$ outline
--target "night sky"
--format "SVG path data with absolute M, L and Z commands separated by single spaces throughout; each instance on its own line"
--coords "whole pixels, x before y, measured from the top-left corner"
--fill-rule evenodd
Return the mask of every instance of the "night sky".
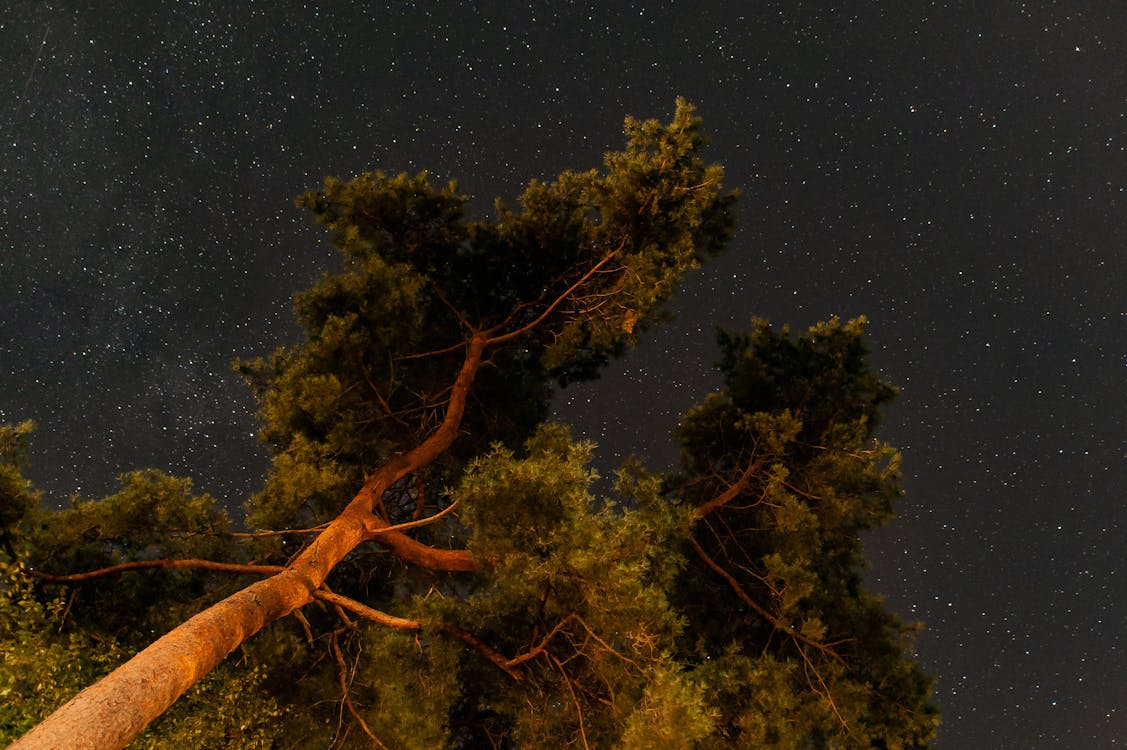
M 0 17 L 0 422 L 37 421 L 30 474 L 53 504 L 109 493 L 121 471 L 149 466 L 194 478 L 197 486 L 236 508 L 266 469 L 249 394 L 229 364 L 298 340 L 289 301 L 335 261 L 324 236 L 291 202 L 327 175 L 429 170 L 438 184 L 455 177 L 480 215 L 498 195 L 512 200 L 527 180 L 598 165 L 605 150 L 621 147 L 624 115 L 669 118 L 678 94 L 697 104 L 729 186 L 741 188 L 740 227 L 729 254 L 689 278 L 673 309 L 679 317 L 594 384 L 565 390 L 557 401 L 558 417 L 601 444 L 604 470 L 632 452 L 665 469 L 675 458 L 667 433 L 682 411 L 716 386 L 714 327 L 746 327 L 753 315 L 801 328 L 830 315 L 868 315 L 874 362 L 902 391 L 880 433 L 904 452 L 906 493 L 896 521 L 867 540 L 872 584 L 900 614 L 926 622 L 918 657 L 936 675 L 944 718 L 936 748 L 1030 749 L 1127 746 L 1127 428 L 1127 5 L 1117 2 L 858 2 L 848 11 L 805 2 L 517 3 L 57 2 L 13 2 Z

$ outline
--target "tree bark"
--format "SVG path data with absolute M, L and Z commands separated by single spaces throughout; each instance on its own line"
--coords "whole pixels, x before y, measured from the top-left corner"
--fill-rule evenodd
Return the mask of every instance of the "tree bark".
M 161 714 L 182 694 L 215 667 L 234 649 L 266 625 L 308 602 L 311 598 L 310 581 L 295 571 L 286 571 L 266 580 L 257 582 L 198 614 L 162 637 L 100 681 L 85 689 L 10 747 L 19 749 L 96 750 L 124 747 L 151 721 Z
M 373 539 L 415 563 L 448 570 L 475 570 L 480 566 L 468 551 L 431 549 L 398 531 L 379 531 L 386 526 L 372 512 L 374 501 L 402 477 L 430 463 L 449 447 L 458 434 L 467 395 L 490 339 L 483 333 L 475 333 L 468 344 L 466 357 L 453 386 L 442 424 L 422 443 L 407 455 L 395 457 L 374 474 L 348 505 L 283 572 L 254 583 L 206 609 L 154 642 L 101 680 L 85 689 L 10 746 L 10 750 L 119 750 L 236 648 L 264 627 L 309 603 L 332 569 L 360 543 Z

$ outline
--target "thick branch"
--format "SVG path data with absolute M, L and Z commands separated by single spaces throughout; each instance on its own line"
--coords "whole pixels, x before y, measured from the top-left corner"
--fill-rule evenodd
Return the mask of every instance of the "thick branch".
M 375 609 L 349 598 L 319 588 L 312 596 L 317 599 L 346 609 L 365 619 L 393 629 L 416 631 L 422 630 L 424 626 L 421 622 L 391 615 Z
M 365 539 L 374 541 L 383 546 L 404 561 L 432 570 L 454 572 L 472 572 L 480 570 L 483 565 L 482 560 L 469 551 L 461 549 L 441 549 L 421 543 L 394 527 L 378 516 L 372 514 L 367 518 L 363 519 L 365 535 Z
M 752 479 L 765 464 L 765 456 L 757 456 L 750 460 L 745 470 L 737 481 L 728 487 L 725 491 L 694 509 L 694 517 L 702 518 L 725 506 L 736 498 L 748 488 Z
M 445 416 L 441 424 L 424 442 L 407 454 L 394 459 L 373 475 L 341 515 L 354 515 L 363 522 L 366 534 L 404 560 L 434 570 L 457 571 L 476 571 L 481 569 L 481 561 L 467 550 L 447 550 L 427 546 L 398 531 L 372 511 L 384 491 L 401 478 L 431 463 L 452 444 L 458 433 L 470 388 L 482 361 L 483 350 L 491 342 L 484 333 L 475 332 L 469 342 L 463 366 L 451 389 Z

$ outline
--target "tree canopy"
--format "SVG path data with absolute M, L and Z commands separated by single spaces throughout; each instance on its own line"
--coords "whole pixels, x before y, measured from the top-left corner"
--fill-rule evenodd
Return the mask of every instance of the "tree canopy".
M 454 748 L 867 748 L 926 748 L 937 723 L 929 679 L 911 658 L 915 625 L 899 621 L 863 585 L 862 532 L 888 522 L 900 488 L 897 452 L 873 436 L 882 411 L 896 394 L 867 364 L 863 320 L 828 320 L 798 334 L 762 322 L 717 335 L 724 386 L 687 413 L 671 437 L 681 445 L 680 466 L 663 474 L 630 459 L 604 491 L 591 464 L 594 447 L 547 419 L 554 389 L 593 377 L 664 318 L 663 305 L 686 273 L 728 247 L 737 195 L 723 187 L 723 170 L 702 160 L 701 119 L 680 99 L 671 122 L 626 120 L 627 147 L 606 156 L 603 168 L 529 184 L 515 208 L 498 202 L 492 219 L 468 219 L 456 185 L 434 186 L 425 174 L 332 179 L 297 200 L 328 232 L 343 264 L 295 299 L 305 342 L 237 365 L 256 395 L 273 466 L 238 522 L 188 481 L 149 470 L 123 475 L 118 493 L 47 510 L 21 474 L 29 424 L 0 428 L 0 691 L 5 701 L 0 738 L 19 748 L 69 747 Z

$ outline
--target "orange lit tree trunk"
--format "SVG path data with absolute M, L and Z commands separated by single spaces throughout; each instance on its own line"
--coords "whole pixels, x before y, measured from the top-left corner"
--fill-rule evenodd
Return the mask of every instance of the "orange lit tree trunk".
M 232 651 L 269 624 L 310 603 L 332 569 L 359 544 L 374 539 L 408 562 L 436 570 L 472 571 L 480 565 L 468 551 L 436 549 L 422 544 L 398 531 L 383 531 L 387 524 L 372 512 L 374 501 L 398 480 L 430 463 L 451 445 L 458 433 L 467 394 L 481 364 L 483 351 L 490 342 L 484 333 L 475 333 L 468 344 L 466 358 L 454 385 L 443 422 L 423 443 L 406 455 L 395 457 L 375 473 L 347 506 L 283 572 L 254 583 L 191 618 L 150 645 L 100 681 L 82 691 L 10 747 L 16 750 L 107 750 L 125 747 L 139 732 L 224 659 Z

